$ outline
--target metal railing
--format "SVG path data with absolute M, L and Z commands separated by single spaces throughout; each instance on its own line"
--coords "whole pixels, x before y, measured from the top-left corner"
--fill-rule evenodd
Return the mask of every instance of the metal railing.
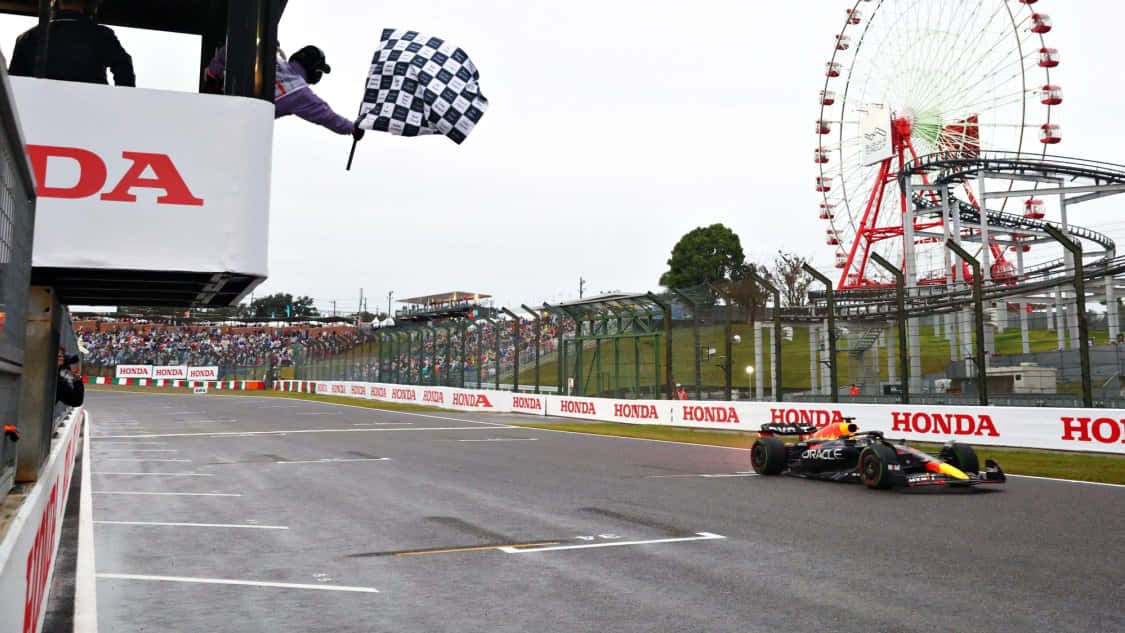
M 14 110 L 12 95 L 6 72 L 0 71 L 0 426 L 16 425 L 19 413 L 20 395 L 20 381 L 23 369 L 35 208 L 34 184 Z M 13 484 L 17 454 L 16 445 L 6 432 L 0 438 L 0 500 L 4 497 Z M 7 62 L 0 55 L 0 63 L 6 68 Z

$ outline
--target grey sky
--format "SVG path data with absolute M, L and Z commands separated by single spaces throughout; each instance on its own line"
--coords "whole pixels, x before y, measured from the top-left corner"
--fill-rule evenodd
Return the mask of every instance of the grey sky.
M 340 310 L 354 310 L 362 286 L 376 308 L 392 289 L 397 298 L 454 289 L 490 292 L 503 304 L 574 299 L 580 274 L 589 281 L 588 291 L 653 289 L 676 240 L 689 229 L 721 221 L 737 231 L 750 258 L 764 259 L 779 248 L 812 257 L 820 268 L 831 271 L 833 249 L 825 245 L 813 187 L 816 97 L 848 0 L 667 2 L 663 1 L 420 0 L 400 2 L 292 0 L 281 26 L 281 43 L 288 52 L 312 42 L 323 47 L 334 70 L 315 90 L 346 117 L 357 112 L 370 59 L 383 27 L 413 28 L 462 45 L 477 64 L 490 109 L 469 140 L 460 147 L 441 137 L 405 139 L 370 132 L 361 145 L 353 172 L 343 171 L 350 140 L 291 118 L 278 121 L 275 134 L 269 280 L 257 292 L 289 291 L 313 296 L 322 308 L 335 299 Z M 1123 163 L 1121 144 L 1125 94 L 1116 65 L 1125 8 L 1108 2 L 1044 0 L 1036 6 L 1056 20 L 1048 42 L 1064 56 L 1055 78 L 1066 94 L 1056 118 L 1066 136 L 1056 153 Z M 192 90 L 197 56 L 194 38 L 116 29 L 136 62 L 139 86 Z M 1071 222 L 1104 230 L 1125 243 L 1125 220 L 1112 200 L 1080 210 Z M 30 19 L 0 18 L 0 39 L 5 56 Z M 207 134 L 216 121 L 182 122 Z

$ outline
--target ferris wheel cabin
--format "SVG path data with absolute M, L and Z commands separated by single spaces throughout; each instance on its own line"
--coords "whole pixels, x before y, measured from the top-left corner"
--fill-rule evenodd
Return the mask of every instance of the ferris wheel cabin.
M 32 284 L 52 287 L 60 303 L 84 305 L 220 306 L 236 304 L 266 278 L 277 22 L 283 9 L 282 0 L 105 0 L 87 3 L 99 24 L 199 36 L 201 49 L 191 65 L 202 70 L 220 46 L 226 46 L 228 60 L 223 95 L 204 94 L 59 81 L 44 78 L 51 38 L 41 37 L 35 77 L 5 77 L 5 89 L 19 122 L 36 191 Z M 41 31 L 50 18 L 50 0 L 2 0 L 0 12 L 39 17 Z

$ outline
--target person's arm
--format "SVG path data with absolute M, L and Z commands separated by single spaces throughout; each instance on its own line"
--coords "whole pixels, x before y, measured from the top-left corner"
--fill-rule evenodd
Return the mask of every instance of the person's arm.
M 355 130 L 355 124 L 352 120 L 345 118 L 334 112 L 328 104 L 313 92 L 311 88 L 306 88 L 293 93 L 284 99 L 278 109 L 278 116 L 285 114 L 293 114 L 307 121 L 324 127 L 338 134 L 345 135 L 352 135 Z M 282 107 L 285 107 L 286 111 L 282 113 Z
M 104 27 L 102 45 L 105 64 L 112 72 L 116 86 L 129 87 L 135 87 L 136 80 L 131 57 L 122 46 L 112 30 Z

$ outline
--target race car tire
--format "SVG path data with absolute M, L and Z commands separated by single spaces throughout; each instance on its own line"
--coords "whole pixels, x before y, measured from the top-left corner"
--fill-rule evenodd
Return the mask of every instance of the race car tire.
M 890 470 L 890 466 L 897 463 L 897 459 L 894 449 L 882 444 L 874 444 L 863 449 L 860 455 L 858 464 L 861 479 L 866 486 L 873 489 L 887 489 L 891 487 L 892 481 Z
M 943 460 L 967 474 L 977 474 L 980 470 L 978 457 L 975 451 L 970 445 L 957 442 L 953 442 L 943 447 L 940 455 Z
M 779 439 L 775 437 L 760 437 L 754 443 L 751 450 L 751 464 L 755 472 L 760 475 L 777 475 L 783 470 L 786 462 L 787 450 L 785 444 Z

